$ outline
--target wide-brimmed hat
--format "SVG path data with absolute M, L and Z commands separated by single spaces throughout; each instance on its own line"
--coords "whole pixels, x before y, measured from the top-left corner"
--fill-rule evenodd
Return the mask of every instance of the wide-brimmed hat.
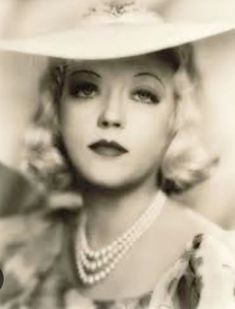
M 106 59 L 134 56 L 162 50 L 203 39 L 212 36 L 231 30 L 235 28 L 235 23 L 220 21 L 196 22 L 182 21 L 175 19 L 173 15 L 168 16 L 168 8 L 170 1 L 164 1 L 156 0 L 156 6 L 152 0 L 151 6 L 145 5 L 145 1 L 96 1 L 89 7 L 85 13 L 78 17 L 76 27 L 58 32 L 18 39 L 0 39 L 0 50 L 20 52 L 29 54 L 81 60 Z

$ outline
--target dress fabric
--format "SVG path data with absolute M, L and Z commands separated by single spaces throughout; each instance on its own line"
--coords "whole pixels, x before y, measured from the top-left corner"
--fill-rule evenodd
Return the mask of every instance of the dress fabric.
M 37 209 L 33 210 L 23 210 L 15 214 L 2 212 L 0 219 L 0 267 L 4 274 L 4 283 L 0 293 L 0 309 L 142 309 L 235 309 L 235 236 L 233 232 L 227 232 L 218 227 L 205 219 L 205 224 L 211 226 L 209 235 L 196 235 L 190 244 L 186 246 L 185 250 L 176 262 L 162 277 L 156 284 L 155 288 L 152 292 L 133 299 L 106 301 L 92 301 L 81 296 L 77 288 L 78 281 L 73 252 L 73 237 L 76 226 L 75 220 L 79 214 L 79 210 L 67 209 Z

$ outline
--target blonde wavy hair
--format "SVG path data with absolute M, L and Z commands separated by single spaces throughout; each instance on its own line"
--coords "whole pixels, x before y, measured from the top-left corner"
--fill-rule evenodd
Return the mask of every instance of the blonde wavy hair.
M 50 200 L 52 205 L 71 203 L 72 204 L 77 202 L 76 198 L 79 193 L 76 182 L 75 171 L 63 143 L 60 132 L 60 127 L 58 113 L 60 99 L 63 91 L 66 69 L 67 65 L 65 60 L 54 59 L 50 61 L 47 69 L 41 80 L 39 90 L 40 96 L 37 110 L 27 131 L 25 138 L 24 151 L 22 165 L 22 170 L 27 177 L 36 184 L 43 192 L 48 194 Z M 174 82 L 175 111 L 172 117 L 172 139 L 164 157 L 157 179 L 158 184 L 168 195 L 182 192 L 205 180 L 209 175 L 211 168 L 215 163 L 216 159 L 208 155 L 201 142 L 199 126 L 200 127 L 199 114 L 196 97 L 197 86 L 199 77 L 194 62 L 193 50 L 190 44 L 177 48 L 161 52 L 167 61 L 171 62 L 175 69 Z

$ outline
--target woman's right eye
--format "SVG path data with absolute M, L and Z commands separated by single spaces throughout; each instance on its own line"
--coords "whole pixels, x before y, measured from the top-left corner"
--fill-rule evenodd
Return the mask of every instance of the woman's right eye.
M 98 92 L 98 87 L 94 83 L 88 82 L 76 82 L 76 83 L 69 85 L 69 94 L 74 97 L 76 98 L 83 99 L 92 99 Z

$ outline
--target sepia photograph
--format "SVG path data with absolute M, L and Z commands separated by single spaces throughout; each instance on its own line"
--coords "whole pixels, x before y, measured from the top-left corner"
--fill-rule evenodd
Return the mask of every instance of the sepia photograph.
M 235 22 L 235 0 L 0 0 L 0 256 L 0 309 L 235 309 Z

